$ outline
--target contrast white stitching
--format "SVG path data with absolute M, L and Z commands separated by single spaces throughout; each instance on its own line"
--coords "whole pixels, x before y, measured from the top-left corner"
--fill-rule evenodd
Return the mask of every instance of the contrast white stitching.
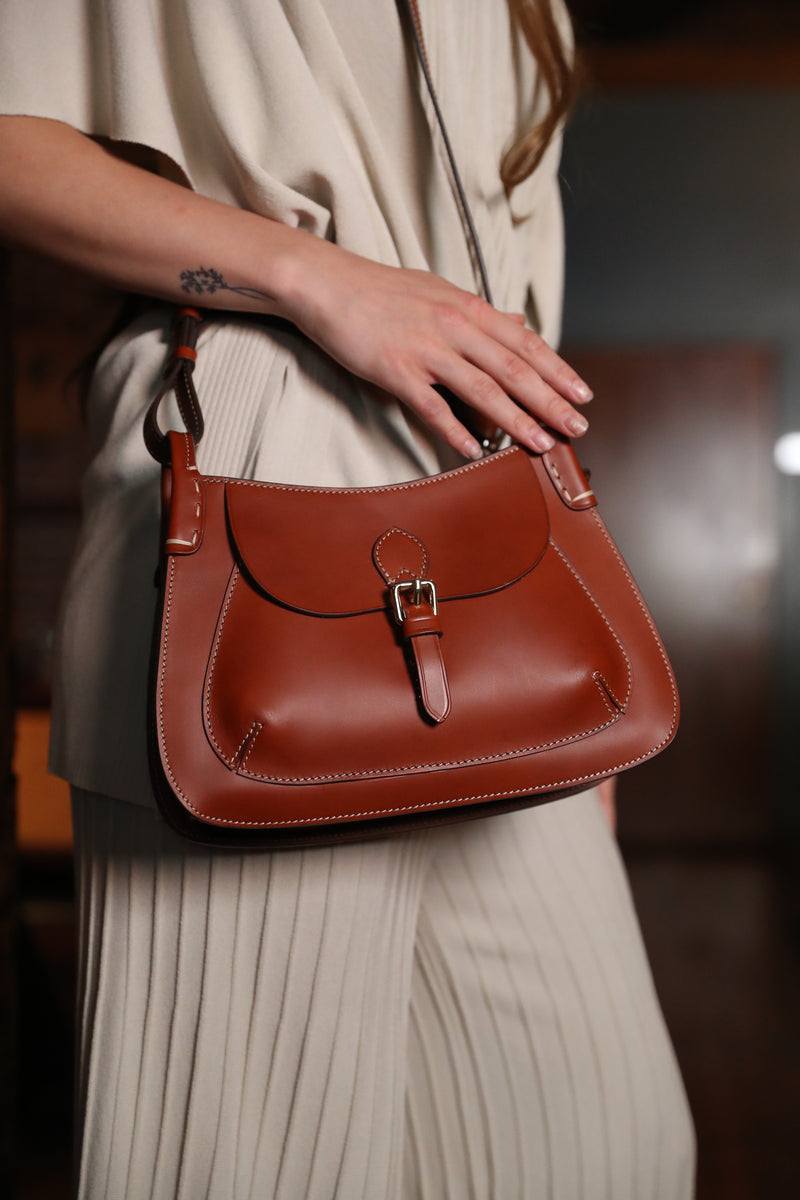
M 555 465 L 549 457 L 547 457 L 547 461 L 550 473 L 552 476 L 557 487 L 563 494 L 568 502 L 572 503 L 572 498 L 563 483 L 562 484 L 560 473 Z
M 270 821 L 227 820 L 204 813 L 189 802 L 170 772 L 174 789 L 186 807 L 211 824 L 222 826 L 258 827 L 264 829 L 300 825 L 310 826 L 332 822 L 412 812 L 427 809 L 439 809 L 451 806 L 559 790 L 564 787 L 586 783 L 620 772 L 651 757 L 666 743 L 662 742 L 655 748 L 636 758 L 621 762 L 597 772 L 555 781 L 503 791 L 462 796 L 423 804 L 412 804 L 380 809 L 365 810 L 322 816 L 317 815 Z
M 428 477 L 396 484 L 357 488 L 329 488 L 283 484 L 218 476 L 204 476 L 207 482 L 219 483 L 229 485 L 314 494 L 373 494 L 381 492 L 385 493 L 438 485 L 448 481 L 454 476 L 472 471 L 490 468 L 500 460 L 510 455 L 526 453 L 517 446 L 511 446 L 484 459 L 469 463 L 440 475 Z
M 602 520 L 595 510 L 591 514 L 621 567 L 623 574 L 636 601 L 641 610 L 650 629 L 665 668 L 672 695 L 673 706 L 672 713 L 672 722 L 668 734 L 656 749 L 660 748 L 668 743 L 674 732 L 677 721 L 678 711 L 678 696 L 671 667 L 657 630 L 629 570 L 616 545 L 606 529 Z
M 250 743 L 244 756 L 239 766 L 239 770 L 243 771 L 249 758 L 254 746 L 263 727 L 262 722 L 254 721 L 250 731 L 247 736 L 250 738 Z
M 622 708 L 618 704 L 616 710 L 612 705 L 609 696 L 606 691 L 601 682 L 602 677 L 599 672 L 594 672 L 592 678 L 603 701 L 606 707 L 614 720 L 617 720 L 622 714 Z
M 208 680 L 205 693 L 205 709 L 208 732 L 214 746 L 223 760 L 230 765 L 234 765 L 236 756 L 228 757 L 217 740 L 211 714 L 211 693 L 216 662 L 221 640 L 222 633 L 232 599 L 234 589 L 239 576 L 238 566 L 234 565 L 229 582 L 225 603 L 220 621 L 208 675 Z
M 458 760 L 449 760 L 392 766 L 373 769 L 300 777 L 273 776 L 261 773 L 239 771 L 250 778 L 274 784 L 309 784 L 331 782 L 339 780 L 367 778 L 377 776 L 397 775 L 406 771 L 433 770 L 484 764 L 522 756 L 573 742 L 600 732 L 619 719 L 620 714 L 612 709 L 607 697 L 603 696 L 602 689 L 597 686 L 597 691 L 610 714 L 610 719 L 588 730 L 582 730 L 566 737 L 494 754 Z
M 620 702 L 604 676 L 599 671 L 595 671 L 592 676 L 596 683 L 600 692 L 604 697 L 611 711 L 611 706 L 608 701 L 611 700 L 619 712 L 624 711 L 624 705 Z
M 561 491 L 568 502 L 573 505 L 584 499 L 595 496 L 593 490 L 589 489 L 575 496 L 571 496 L 561 480 L 560 472 L 549 456 L 545 455 L 547 462 L 546 466 L 550 473 L 557 488 Z
M 625 707 L 629 699 L 632 680 L 632 671 L 630 661 L 623 645 L 607 618 L 581 577 L 555 542 L 550 539 L 554 549 L 581 587 L 595 608 L 609 630 L 617 644 L 625 660 L 628 683 L 625 695 L 625 701 L 622 705 L 614 698 L 621 708 Z
M 250 744 L 241 765 L 242 770 L 245 766 L 254 746 L 263 727 L 261 723 L 255 722 L 255 730 Z
M 250 727 L 246 732 L 232 757 L 231 761 L 235 762 L 239 757 L 252 734 L 254 729 L 259 722 L 253 722 Z
M 384 564 L 380 556 L 380 547 L 382 542 L 391 536 L 397 534 L 416 542 L 422 552 L 423 558 L 423 564 L 421 570 L 422 576 L 427 573 L 429 559 L 427 549 L 420 539 L 397 526 L 387 531 L 379 538 L 374 547 L 375 558 L 383 575 L 389 582 L 394 583 L 403 572 L 413 575 L 417 573 L 411 568 L 402 566 L 393 576 Z
M 202 517 L 202 489 L 198 479 L 193 477 L 192 482 L 198 498 L 194 510 L 194 515 L 199 524 L 192 532 L 192 537 L 191 541 L 178 538 L 165 538 L 165 546 L 179 546 L 192 548 L 197 545 L 201 531 L 200 525 Z M 185 470 L 198 472 L 197 466 L 191 463 L 191 443 L 190 436 L 186 433 L 179 435 L 183 438 L 186 457 Z

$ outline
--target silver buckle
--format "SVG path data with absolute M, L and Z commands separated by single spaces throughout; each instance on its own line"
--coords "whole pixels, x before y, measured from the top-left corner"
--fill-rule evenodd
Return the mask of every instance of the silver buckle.
M 401 597 L 402 592 L 413 591 L 412 604 L 419 605 L 425 592 L 434 615 L 438 615 L 438 604 L 435 584 L 431 580 L 421 579 L 415 579 L 410 581 L 404 581 L 394 584 L 391 591 L 394 613 L 399 624 L 403 623 L 407 614 L 402 604 Z

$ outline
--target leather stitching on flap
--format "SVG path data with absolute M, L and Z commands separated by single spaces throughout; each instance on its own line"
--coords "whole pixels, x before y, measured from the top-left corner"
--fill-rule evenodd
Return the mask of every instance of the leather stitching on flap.
M 403 529 L 393 527 L 380 536 L 373 549 L 373 553 L 380 571 L 387 583 L 394 584 L 404 572 L 413 577 L 422 578 L 426 576 L 429 563 L 428 552 L 423 542 L 414 535 Z M 390 538 L 396 539 L 400 536 L 416 543 L 422 553 L 422 567 L 417 571 L 404 565 L 393 573 L 383 561 L 380 552 L 382 544 Z
M 275 776 L 245 770 L 245 762 L 238 765 L 238 773 L 252 779 L 275 784 L 310 784 L 395 775 L 405 772 L 454 768 L 502 761 L 569 744 L 600 732 L 619 719 L 622 714 L 613 708 L 603 687 L 595 682 L 598 693 L 609 713 L 609 719 L 589 729 L 583 729 L 564 737 L 496 753 L 460 759 L 392 765 L 379 768 L 306 776 Z M 234 566 L 214 643 L 205 690 L 204 708 L 208 735 L 219 757 L 230 766 L 235 766 L 236 757 L 227 755 L 220 744 L 214 726 L 211 698 L 215 670 L 225 625 L 236 585 L 240 578 L 240 571 Z M 613 636 L 625 659 L 628 678 L 628 695 L 630 688 L 630 662 L 620 641 L 586 586 L 556 545 L 550 544 L 592 602 Z M 166 648 L 163 656 L 166 662 Z
M 223 485 L 227 518 L 236 560 L 249 583 L 294 611 L 325 617 L 342 617 L 383 610 L 387 601 L 376 572 L 375 547 L 389 527 L 408 537 L 408 549 L 421 542 L 435 572 L 440 602 L 498 591 L 520 580 L 541 561 L 548 543 L 549 515 L 541 484 L 527 454 L 517 447 L 445 474 L 385 487 L 358 489 L 320 489 L 251 481 L 206 479 L 209 485 Z M 501 473 L 487 475 L 478 490 L 466 489 L 465 472 L 495 464 Z M 438 493 L 438 504 L 427 505 L 413 490 L 442 486 L 453 490 Z M 405 558 L 402 552 L 388 554 L 380 547 L 381 563 L 388 571 Z M 248 487 L 263 489 L 276 500 L 264 509 L 257 494 L 247 492 Z M 301 536 L 307 551 L 301 558 L 287 550 Z M 368 494 L 373 502 L 365 505 L 354 498 Z M 413 552 L 409 570 L 416 575 Z M 335 506 L 324 497 L 337 497 Z M 323 558 L 327 570 L 318 569 Z

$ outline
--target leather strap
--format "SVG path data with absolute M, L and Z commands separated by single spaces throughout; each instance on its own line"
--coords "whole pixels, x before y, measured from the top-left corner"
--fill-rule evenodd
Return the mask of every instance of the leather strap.
M 190 434 L 170 430 L 167 436 L 169 443 L 169 458 L 172 468 L 171 472 L 163 472 L 162 486 L 170 488 L 164 509 L 170 514 L 164 545 L 165 552 L 174 555 L 193 554 L 202 544 L 205 521 L 206 502 L 203 479 L 196 465 L 194 451 L 194 441 Z
M 433 82 L 423 36 L 422 25 L 417 0 L 398 0 L 398 5 L 408 16 L 418 58 L 440 131 L 450 167 L 458 201 L 462 212 L 480 276 L 485 299 L 492 305 L 494 302 L 482 250 L 472 215 Z
M 401 628 L 403 636 L 413 655 L 420 701 L 427 715 L 437 724 L 441 724 L 450 713 L 451 699 L 446 670 L 441 648 L 442 628 L 439 619 L 427 599 L 423 598 L 418 604 L 409 604 Z
M 195 445 L 201 440 L 204 430 L 204 420 L 192 377 L 196 359 L 196 347 L 198 334 L 202 323 L 202 313 L 195 308 L 185 307 L 179 310 L 173 331 L 173 345 L 164 373 L 163 381 L 146 414 L 144 424 L 144 440 L 149 453 L 163 465 L 170 464 L 170 441 L 158 424 L 158 411 L 162 401 L 169 391 L 174 390 L 182 420 Z
M 467 240 L 471 247 L 481 280 L 484 298 L 493 305 L 493 298 L 487 270 L 479 238 L 435 89 L 424 40 L 422 25 L 417 0 L 397 0 L 399 8 L 406 15 L 422 73 L 441 134 L 449 165 L 457 199 L 462 212 Z M 480 416 L 447 388 L 437 384 L 435 388 L 449 404 L 460 421 L 478 438 L 485 454 L 497 450 L 505 432 L 496 426 L 490 419 Z

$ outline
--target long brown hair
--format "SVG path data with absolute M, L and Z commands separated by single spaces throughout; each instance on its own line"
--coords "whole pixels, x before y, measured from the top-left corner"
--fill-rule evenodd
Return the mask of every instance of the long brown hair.
M 549 103 L 543 117 L 514 141 L 501 160 L 500 174 L 507 193 L 528 177 L 538 165 L 549 143 L 573 105 L 578 89 L 578 79 L 570 40 L 566 42 L 554 12 L 553 0 L 508 0 L 511 17 L 521 31 L 538 66 L 537 101 L 542 88 L 546 89 Z

